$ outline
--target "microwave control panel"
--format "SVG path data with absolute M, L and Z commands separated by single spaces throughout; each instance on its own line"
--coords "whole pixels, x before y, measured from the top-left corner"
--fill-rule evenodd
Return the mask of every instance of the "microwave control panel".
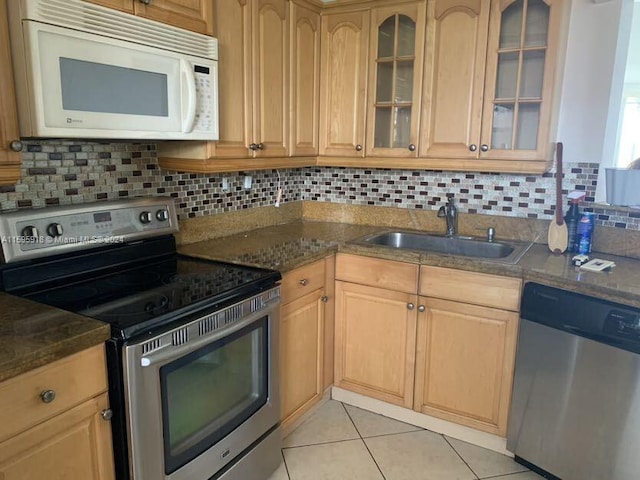
M 215 99 L 215 86 L 216 82 L 215 78 L 216 72 L 214 68 L 207 66 L 194 65 L 194 74 L 196 86 L 197 104 L 193 131 L 211 131 L 215 120 L 215 114 L 214 109 L 216 104 Z

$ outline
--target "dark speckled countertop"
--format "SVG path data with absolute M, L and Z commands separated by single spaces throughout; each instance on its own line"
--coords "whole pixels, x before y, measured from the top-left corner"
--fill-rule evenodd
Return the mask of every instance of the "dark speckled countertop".
M 0 292 L 0 382 L 17 375 L 106 341 L 110 335 L 110 329 L 108 324 Z
M 376 246 L 354 244 L 349 242 L 362 236 L 390 228 L 324 222 L 302 221 L 268 227 L 234 235 L 180 246 L 179 251 L 187 255 L 203 258 L 275 269 L 285 272 L 324 257 L 331 253 L 339 251 L 414 263 L 447 267 L 522 278 L 526 281 L 533 281 L 633 306 L 640 307 L 640 260 L 611 255 L 594 253 L 591 257 L 612 260 L 617 264 L 610 272 L 587 272 L 572 265 L 570 254 L 561 255 L 551 254 L 546 245 L 534 244 L 517 263 L 513 265 L 462 257 L 423 253 Z

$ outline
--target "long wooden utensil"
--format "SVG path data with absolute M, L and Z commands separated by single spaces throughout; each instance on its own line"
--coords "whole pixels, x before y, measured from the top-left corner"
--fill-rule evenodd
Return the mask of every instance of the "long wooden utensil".
M 557 167 L 556 178 L 556 207 L 555 220 L 550 223 L 548 234 L 548 248 L 554 253 L 562 254 L 566 251 L 568 244 L 568 233 L 567 226 L 564 220 L 562 212 L 562 171 L 563 149 L 563 144 L 559 141 L 556 146 Z

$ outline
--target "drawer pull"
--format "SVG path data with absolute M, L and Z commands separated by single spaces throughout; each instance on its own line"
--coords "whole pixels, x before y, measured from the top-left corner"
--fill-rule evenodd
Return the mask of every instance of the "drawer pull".
M 108 421 L 112 419 L 113 415 L 113 411 L 110 409 L 103 409 L 101 412 L 101 417 L 106 421 Z
M 322 296 L 321 299 L 322 302 L 327 303 L 328 301 L 328 296 Z
M 54 390 L 45 390 L 40 393 L 40 397 L 43 403 L 49 404 L 49 403 L 53 402 L 56 396 L 56 394 Z
M 299 282 L 300 285 L 305 286 L 308 284 L 308 280 L 306 279 L 301 279 Z

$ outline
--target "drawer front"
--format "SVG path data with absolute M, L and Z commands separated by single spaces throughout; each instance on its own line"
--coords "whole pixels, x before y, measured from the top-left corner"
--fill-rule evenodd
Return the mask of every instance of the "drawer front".
M 415 294 L 417 290 L 418 280 L 418 265 L 375 258 L 348 254 L 338 254 L 336 260 L 336 280 L 338 280 L 408 293 Z
M 316 290 L 325 286 L 325 260 L 323 259 L 313 263 L 297 268 L 287 273 L 283 274 L 281 293 L 281 301 L 283 305 L 288 303 Z
M 0 442 L 67 410 L 74 406 L 107 390 L 107 379 L 104 352 L 104 346 L 101 344 L 13 378 L 0 384 Z M 42 398 L 49 399 L 43 392 L 55 392 L 55 398 L 46 403 Z
M 420 270 L 420 295 L 478 305 L 514 311 L 519 311 L 522 280 L 509 277 L 438 267 L 422 266 Z

